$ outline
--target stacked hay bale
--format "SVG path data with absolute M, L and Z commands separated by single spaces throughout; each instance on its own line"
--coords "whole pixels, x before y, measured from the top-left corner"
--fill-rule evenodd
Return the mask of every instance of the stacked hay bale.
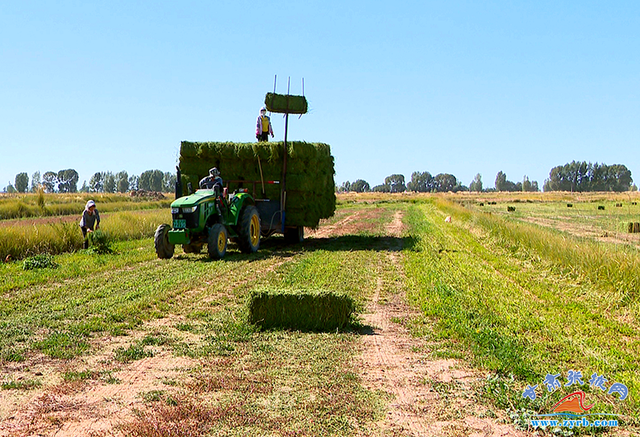
M 335 210 L 334 160 L 330 152 L 330 146 L 322 143 L 288 142 L 288 149 L 286 184 L 287 193 L 286 206 L 286 225 L 316 227 L 320 219 L 332 217 Z M 224 180 L 261 181 L 260 165 L 265 181 L 281 181 L 284 155 L 282 142 L 243 143 L 221 142 L 194 142 L 182 141 L 180 153 L 180 164 L 183 186 L 190 182 L 195 190 L 200 179 L 207 175 L 210 168 L 215 166 L 220 170 Z M 265 197 L 274 201 L 279 201 L 281 185 L 275 184 L 265 184 Z M 256 192 L 259 198 L 262 188 L 258 183 Z M 254 185 L 247 183 L 243 187 L 252 189 Z

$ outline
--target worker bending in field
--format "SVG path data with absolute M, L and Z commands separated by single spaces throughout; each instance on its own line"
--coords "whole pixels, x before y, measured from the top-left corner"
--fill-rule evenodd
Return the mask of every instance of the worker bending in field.
M 220 175 L 220 171 L 215 167 L 209 170 L 209 175 L 200 180 L 199 184 L 199 188 L 204 189 L 217 189 L 214 187 L 218 186 L 221 193 L 223 186 L 223 181 Z
M 80 225 L 83 234 L 84 242 L 83 248 L 87 250 L 89 246 L 89 242 L 87 238 L 87 233 L 94 231 L 94 225 L 96 230 L 100 229 L 99 228 L 100 222 L 100 218 L 99 213 L 93 200 L 89 200 L 86 205 L 81 218 Z
M 260 114 L 257 119 L 256 128 L 256 137 L 259 142 L 263 141 L 264 142 L 268 141 L 268 135 L 274 136 L 270 119 L 266 114 L 266 108 L 262 107 L 260 110 Z

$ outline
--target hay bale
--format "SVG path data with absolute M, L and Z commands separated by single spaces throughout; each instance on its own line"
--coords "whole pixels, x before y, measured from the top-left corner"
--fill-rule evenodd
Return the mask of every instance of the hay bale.
M 516 208 L 515 206 L 508 206 L 507 209 L 508 212 L 515 212 Z
M 305 331 L 332 331 L 345 328 L 351 321 L 356 308 L 354 300 L 348 295 L 317 290 L 255 290 L 250 294 L 248 303 L 249 315 L 249 322 L 258 326 L 262 329 L 284 328 Z
M 640 222 L 634 222 L 633 225 L 633 233 L 640 233 Z
M 316 227 L 320 219 L 329 218 L 334 214 L 336 201 L 334 189 L 334 160 L 330 152 L 330 146 L 322 143 L 309 143 L 296 141 L 288 143 L 286 224 L 294 226 Z M 214 166 L 219 168 L 224 180 L 260 181 L 260 165 L 265 181 L 273 180 L 282 181 L 283 142 L 243 143 L 219 142 L 204 142 L 198 143 L 183 141 L 181 145 L 180 162 L 183 186 L 190 182 L 195 190 L 200 179 L 208 174 L 208 170 Z M 265 197 L 273 201 L 279 201 L 281 186 L 276 184 L 266 184 L 265 189 Z M 230 190 L 241 187 L 252 189 L 253 183 L 231 184 Z M 257 192 L 261 192 L 261 184 L 257 184 Z
M 618 207 L 622 207 L 622 203 L 616 203 L 616 205 L 614 206 Z
M 573 207 L 573 204 L 569 203 L 568 202 L 566 206 L 569 208 Z
M 598 208 L 598 210 L 605 210 L 605 206 L 601 205 L 599 205 Z
M 265 97 L 265 105 L 270 112 L 280 113 L 301 114 L 306 114 L 308 109 L 308 104 L 306 99 L 304 96 L 288 95 L 284 95 L 273 93 L 267 93 Z

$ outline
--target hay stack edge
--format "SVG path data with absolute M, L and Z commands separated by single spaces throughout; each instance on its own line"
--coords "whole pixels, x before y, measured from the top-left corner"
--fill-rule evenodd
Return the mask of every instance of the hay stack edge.
M 333 216 L 336 204 L 334 174 L 334 159 L 327 143 L 288 142 L 286 185 L 286 226 L 296 226 L 317 227 L 320 220 Z M 210 167 L 218 167 L 224 180 L 261 181 L 260 166 L 265 181 L 281 181 L 284 155 L 284 142 L 241 143 L 225 142 L 196 142 L 182 141 L 179 162 L 184 187 L 190 182 L 196 188 L 200 179 L 208 174 Z M 280 201 L 280 184 L 265 184 L 265 197 L 273 201 Z M 261 197 L 262 187 L 258 182 L 255 195 Z M 253 184 L 247 182 L 244 187 L 253 190 Z

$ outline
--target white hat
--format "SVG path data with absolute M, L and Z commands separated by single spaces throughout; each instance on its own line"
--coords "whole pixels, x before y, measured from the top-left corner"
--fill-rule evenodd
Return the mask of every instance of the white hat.
M 86 205 L 85 209 L 87 210 L 92 206 L 96 207 L 95 206 L 95 202 L 93 200 L 89 200 Z

